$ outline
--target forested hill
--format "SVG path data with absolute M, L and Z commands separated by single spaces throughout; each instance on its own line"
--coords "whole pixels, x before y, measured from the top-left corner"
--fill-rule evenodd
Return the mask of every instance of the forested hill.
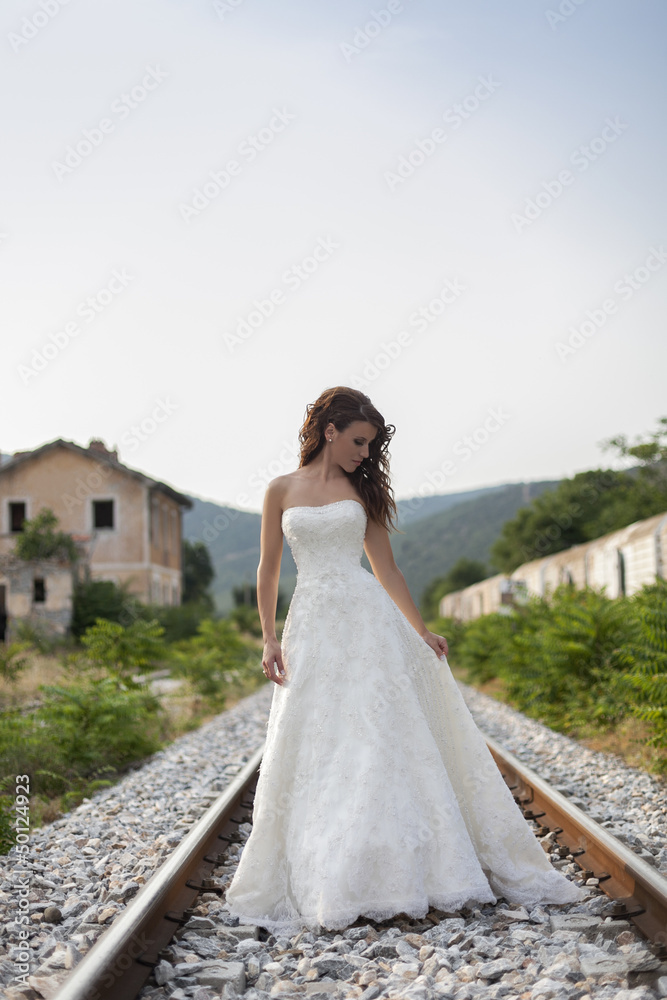
M 422 502 L 398 500 L 399 526 L 405 534 L 391 533 L 392 545 L 397 562 L 417 603 L 425 587 L 435 576 L 444 576 L 461 556 L 487 562 L 489 550 L 505 521 L 513 517 L 518 509 L 546 490 L 557 486 L 557 480 L 534 483 L 507 484 L 454 494 L 425 497 Z M 211 588 L 219 610 L 225 614 L 232 606 L 231 588 L 247 581 L 254 583 L 259 558 L 260 514 L 240 511 L 191 496 L 193 508 L 184 515 L 184 537 L 192 542 L 201 541 L 207 545 L 216 574 Z M 289 548 L 285 542 L 281 567 L 281 589 L 289 598 L 294 588 L 296 572 Z M 362 564 L 369 568 L 365 555 Z
M 395 559 L 403 573 L 411 593 L 418 605 L 424 589 L 433 578 L 444 576 L 462 556 L 489 565 L 489 550 L 501 531 L 503 524 L 514 517 L 517 511 L 543 492 L 556 486 L 558 481 L 539 482 L 511 484 L 500 488 L 492 488 L 479 495 L 402 527 L 406 534 L 394 533 L 391 537 Z

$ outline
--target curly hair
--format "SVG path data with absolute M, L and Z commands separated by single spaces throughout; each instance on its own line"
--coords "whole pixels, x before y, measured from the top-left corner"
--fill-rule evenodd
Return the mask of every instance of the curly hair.
M 369 456 L 363 460 L 354 472 L 347 474 L 364 503 L 368 516 L 389 530 L 394 527 L 393 521 L 397 512 L 389 476 L 389 463 L 388 444 L 395 432 L 394 425 L 386 423 L 367 395 L 358 390 L 343 386 L 337 386 L 324 391 L 316 401 L 307 405 L 304 422 L 299 432 L 300 452 L 299 468 L 308 465 L 319 453 L 325 444 L 324 429 L 331 422 L 340 432 L 356 421 L 370 422 L 378 431 L 369 445 Z

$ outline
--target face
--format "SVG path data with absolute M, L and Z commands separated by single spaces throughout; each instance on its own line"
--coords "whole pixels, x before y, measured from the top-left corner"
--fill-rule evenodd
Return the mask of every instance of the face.
M 351 473 L 358 469 L 361 463 L 369 454 L 369 444 L 376 437 L 377 429 L 373 424 L 365 421 L 355 421 L 342 431 L 337 431 L 333 424 L 329 424 L 325 432 L 325 438 L 332 437 L 332 444 L 325 443 L 325 447 L 331 450 L 331 455 L 346 472 Z

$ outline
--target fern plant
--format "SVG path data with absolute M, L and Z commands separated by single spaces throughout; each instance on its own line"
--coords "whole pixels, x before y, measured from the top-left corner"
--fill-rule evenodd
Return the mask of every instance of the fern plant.
M 625 599 L 612 600 L 590 588 L 578 590 L 562 584 L 554 592 L 549 603 L 542 601 L 533 603 L 530 609 L 528 626 L 521 631 L 515 641 L 511 667 L 506 676 L 508 693 L 518 708 L 538 717 L 549 724 L 567 731 L 592 719 L 604 725 L 617 721 L 624 713 L 623 699 L 619 696 L 622 672 L 621 654 L 632 630 Z
M 87 628 L 81 639 L 86 652 L 74 654 L 68 660 L 78 670 L 101 670 L 127 687 L 137 687 L 139 683 L 134 681 L 134 675 L 146 670 L 168 654 L 162 639 L 164 628 L 156 621 L 145 621 L 139 618 L 126 627 L 119 623 L 98 618 L 93 626 Z
M 464 635 L 454 650 L 455 663 L 464 668 L 470 681 L 482 684 L 505 674 L 516 632 L 516 624 L 511 616 L 494 613 L 474 619 L 466 624 Z
M 633 714 L 650 723 L 653 730 L 651 744 L 662 747 L 667 746 L 667 581 L 659 579 L 653 584 L 647 585 L 631 599 L 636 627 L 631 641 L 623 651 L 622 661 L 626 669 L 624 676 L 630 697 Z
M 0 643 L 0 679 L 12 683 L 16 681 L 20 673 L 27 665 L 29 660 L 26 654 L 30 646 L 24 642 L 15 642 L 7 644 Z
M 263 681 L 261 669 L 261 652 L 241 637 L 232 623 L 226 619 L 205 619 L 199 625 L 197 635 L 178 644 L 178 648 L 174 650 L 172 673 L 186 678 L 194 690 L 208 700 L 211 705 L 218 707 L 224 704 L 230 686 L 241 686 L 254 678 Z

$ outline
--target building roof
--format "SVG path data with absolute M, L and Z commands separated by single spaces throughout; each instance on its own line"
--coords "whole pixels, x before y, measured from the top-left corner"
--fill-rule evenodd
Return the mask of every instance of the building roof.
M 0 477 L 12 472 L 18 467 L 29 462 L 37 460 L 48 452 L 59 448 L 63 448 L 84 457 L 109 466 L 145 484 L 149 490 L 153 490 L 161 492 L 168 496 L 182 507 L 188 509 L 193 508 L 193 502 L 188 496 L 177 491 L 172 487 L 164 482 L 155 480 L 141 472 L 130 467 L 118 461 L 117 456 L 117 450 L 109 451 L 101 439 L 91 439 L 89 446 L 85 448 L 73 442 L 59 438 L 30 451 L 15 452 L 9 461 L 0 466 Z

